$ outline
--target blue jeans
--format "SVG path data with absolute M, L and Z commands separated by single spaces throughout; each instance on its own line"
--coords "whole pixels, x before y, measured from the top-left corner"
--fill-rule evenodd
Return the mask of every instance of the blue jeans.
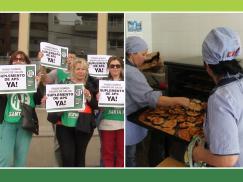
M 134 145 L 130 145 L 126 146 L 126 167 L 136 167 L 136 144 Z
M 10 166 L 19 167 L 25 167 L 28 153 L 31 140 L 32 136 L 32 133 L 23 129 L 22 130 L 21 123 L 8 123 L 4 121 L 3 122 L 0 126 L 0 167 L 12 167 Z

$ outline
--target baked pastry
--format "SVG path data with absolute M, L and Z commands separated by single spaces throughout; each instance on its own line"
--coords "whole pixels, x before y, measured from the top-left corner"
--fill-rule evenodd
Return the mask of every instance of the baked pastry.
M 204 114 L 201 115 L 196 118 L 195 124 L 197 124 L 195 125 L 202 124 L 204 123 L 204 118 L 205 120 L 204 115 Z
M 152 124 L 156 125 L 160 125 L 164 123 L 165 121 L 163 118 L 155 117 L 151 119 Z
M 163 130 L 166 134 L 167 133 L 171 135 L 175 135 L 175 129 L 173 128 L 162 128 L 162 132 Z
M 185 115 L 180 115 L 176 117 L 178 123 L 179 122 L 185 122 L 187 118 L 186 117 Z
M 189 141 L 190 141 L 191 137 L 191 136 L 188 130 L 186 129 L 180 129 L 177 134 L 178 134 L 178 137 L 184 140 Z
M 196 127 L 189 127 L 188 129 L 189 133 L 192 137 L 196 135 L 199 135 L 201 130 L 200 128 Z
M 195 124 L 190 122 L 182 122 L 184 123 L 180 123 L 179 126 L 181 128 L 195 127 Z
M 172 120 L 167 120 L 162 126 L 166 128 L 174 128 L 177 124 L 177 120 L 175 119 L 170 119 Z
M 188 122 L 192 122 L 192 123 L 196 121 L 196 117 L 188 116 L 187 115 L 187 120 Z
M 183 114 L 185 114 L 185 110 L 182 106 L 178 106 L 178 105 L 174 107 L 171 107 L 168 112 L 171 114 L 185 115 Z
M 187 112 L 186 110 L 186 114 L 189 116 L 193 116 L 194 117 L 200 115 L 200 113 L 198 112 L 188 110 Z

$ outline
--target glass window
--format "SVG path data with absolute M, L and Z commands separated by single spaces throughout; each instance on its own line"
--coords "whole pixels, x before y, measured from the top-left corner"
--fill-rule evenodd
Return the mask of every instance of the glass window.
M 8 57 L 13 51 L 17 50 L 18 44 L 18 40 L 19 22 L 19 14 L 13 13 L 0 13 L 0 58 L 1 64 L 4 64 L 5 61 L 8 61 Z
M 120 13 L 115 13 L 113 14 L 108 14 L 108 35 L 107 50 L 107 54 L 110 55 L 114 55 L 122 57 L 124 57 L 124 14 Z
M 30 34 L 30 43 L 29 47 L 30 51 L 30 57 L 36 57 L 37 54 L 40 48 L 40 42 L 44 41 L 52 43 L 57 45 L 69 47 L 70 51 L 74 52 L 78 55 L 82 56 L 84 54 L 97 54 L 97 13 L 51 13 L 47 14 L 41 13 L 31 13 Z

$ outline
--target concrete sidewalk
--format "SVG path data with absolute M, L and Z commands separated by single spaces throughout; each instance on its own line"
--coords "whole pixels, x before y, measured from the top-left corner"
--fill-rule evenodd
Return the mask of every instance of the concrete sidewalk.
M 58 166 L 55 159 L 54 150 L 54 135 L 51 123 L 50 123 L 46 120 L 47 116 L 47 114 L 44 108 L 38 108 L 36 109 L 39 120 L 40 134 L 37 136 L 33 136 L 30 148 L 28 160 L 27 165 L 27 167 L 58 167 Z M 86 166 L 89 167 L 99 167 L 100 161 L 100 142 L 98 133 L 96 129 L 90 142 L 86 153 Z

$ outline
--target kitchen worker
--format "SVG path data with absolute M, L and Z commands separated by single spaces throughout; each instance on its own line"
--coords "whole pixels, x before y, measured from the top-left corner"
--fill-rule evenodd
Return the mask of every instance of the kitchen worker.
M 193 149 L 193 159 L 197 162 L 201 161 L 206 163 L 211 166 L 224 167 L 243 166 L 243 90 L 243 71 L 239 63 L 235 58 L 240 54 L 241 45 L 239 35 L 230 28 L 223 27 L 219 27 L 210 31 L 206 37 L 202 45 L 202 54 L 204 63 L 206 70 L 215 83 L 216 85 L 209 97 L 205 123 L 204 124 L 204 131 L 206 142 L 206 147 L 199 145 Z
M 155 91 L 151 88 L 142 72 L 139 71 L 138 66 L 143 64 L 147 54 L 148 48 L 147 44 L 142 38 L 135 36 L 131 36 L 126 39 L 126 116 L 127 116 L 147 106 L 154 108 L 157 106 L 170 106 L 179 105 L 188 106 L 189 102 L 189 98 L 179 97 L 172 97 L 162 96 L 162 93 L 159 91 Z M 136 145 L 142 141 L 146 137 L 147 133 L 147 129 L 144 128 L 126 119 L 126 167 L 136 167 Z

